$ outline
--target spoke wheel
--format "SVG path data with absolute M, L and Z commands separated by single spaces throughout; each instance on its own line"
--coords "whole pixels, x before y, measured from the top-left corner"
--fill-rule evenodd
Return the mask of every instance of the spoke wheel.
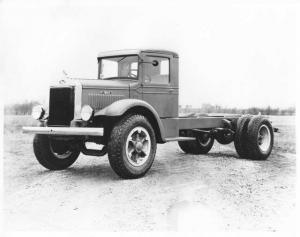
M 126 145 L 126 153 L 128 161 L 134 166 L 141 166 L 146 162 L 149 157 L 151 148 L 151 140 L 149 134 L 145 128 L 141 127 L 135 127 L 129 134 L 127 138 Z

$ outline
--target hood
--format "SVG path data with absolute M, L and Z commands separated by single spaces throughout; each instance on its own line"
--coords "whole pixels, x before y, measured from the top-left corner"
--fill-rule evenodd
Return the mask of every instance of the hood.
M 68 78 L 66 79 L 60 80 L 59 83 L 52 84 L 51 87 L 60 87 L 79 86 L 83 88 L 88 88 L 107 89 L 126 89 L 130 87 L 131 85 L 135 85 L 138 84 L 138 81 L 130 80 L 121 80 L 123 79 L 117 80 L 110 80 L 90 79 L 74 79 Z
M 80 80 L 81 85 L 82 83 L 82 88 L 92 88 L 111 89 L 115 89 L 119 88 L 122 89 L 129 88 L 130 84 L 136 83 L 135 81 L 131 80 L 123 80 L 119 79 L 121 80 Z
M 119 100 L 126 99 L 130 98 L 130 86 L 138 82 L 131 80 L 119 80 L 78 80 L 82 87 L 82 92 L 81 97 L 82 105 L 89 105 L 96 111 L 100 110 L 104 108 L 114 102 Z

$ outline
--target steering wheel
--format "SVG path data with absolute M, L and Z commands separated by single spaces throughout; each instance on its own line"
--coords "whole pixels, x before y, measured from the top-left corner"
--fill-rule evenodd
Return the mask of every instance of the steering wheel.
M 136 78 L 138 76 L 134 74 L 135 73 L 129 72 L 128 75 L 128 77 L 132 77 Z

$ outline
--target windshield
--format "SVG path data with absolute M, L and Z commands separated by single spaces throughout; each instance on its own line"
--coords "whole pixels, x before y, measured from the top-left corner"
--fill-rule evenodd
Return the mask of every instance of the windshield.
M 134 56 L 130 55 L 132 56 L 122 56 L 116 57 L 100 58 L 99 61 L 99 79 L 105 80 L 112 79 L 130 79 L 137 80 L 138 72 L 138 56 Z

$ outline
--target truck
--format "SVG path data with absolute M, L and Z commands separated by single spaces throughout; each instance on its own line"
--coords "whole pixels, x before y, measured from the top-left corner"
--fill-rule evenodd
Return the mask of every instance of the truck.
M 152 165 L 156 154 L 157 144 L 162 144 L 176 140 L 182 151 L 186 153 L 200 156 L 209 152 L 215 141 L 225 145 L 233 142 L 238 156 L 245 159 L 266 160 L 272 151 L 274 139 L 274 129 L 270 121 L 265 117 L 260 115 L 190 114 L 179 115 L 179 57 L 177 53 L 167 50 L 140 49 L 136 50 L 122 50 L 103 52 L 99 53 L 97 58 L 98 74 L 96 79 L 72 78 L 68 77 L 50 86 L 49 105 L 47 111 L 43 105 L 36 105 L 32 110 L 32 117 L 40 121 L 39 126 L 33 127 L 23 127 L 23 133 L 35 133 L 33 141 L 33 151 L 38 162 L 48 170 L 64 170 L 73 164 L 81 153 L 90 156 L 103 156 L 107 154 L 110 166 L 119 177 L 126 179 L 140 178 L 145 175 Z M 98 149 L 88 147 L 87 143 L 94 143 L 98 145 Z

